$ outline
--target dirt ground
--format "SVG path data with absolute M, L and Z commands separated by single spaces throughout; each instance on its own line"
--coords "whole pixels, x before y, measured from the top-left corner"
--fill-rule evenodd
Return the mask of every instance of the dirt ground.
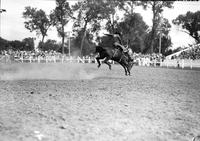
M 192 138 L 200 133 L 200 71 L 190 70 L 159 68 L 134 66 L 131 71 L 132 76 L 124 76 L 124 71 L 119 65 L 113 65 L 111 72 L 105 64 L 99 69 L 96 68 L 97 64 L 10 64 L 6 65 L 0 64 L 0 141 L 192 141 Z

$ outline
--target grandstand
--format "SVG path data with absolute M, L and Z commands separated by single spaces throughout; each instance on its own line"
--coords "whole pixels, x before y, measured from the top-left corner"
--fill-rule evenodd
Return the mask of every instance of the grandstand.
M 171 54 L 167 56 L 166 55 L 166 59 L 172 59 L 176 58 L 185 59 L 194 59 L 192 60 L 196 59 L 200 59 L 200 44 L 196 44 L 196 45 L 191 46 L 175 53 Z

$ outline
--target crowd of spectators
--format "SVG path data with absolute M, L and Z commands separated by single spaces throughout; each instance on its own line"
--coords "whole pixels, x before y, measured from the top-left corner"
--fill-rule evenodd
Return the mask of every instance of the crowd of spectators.
M 6 51 L 1 51 L 0 54 L 2 56 L 9 56 L 9 59 L 12 60 L 19 60 L 23 62 L 28 61 L 28 62 L 32 62 L 36 61 L 37 62 L 42 60 L 49 61 L 47 62 L 52 61 L 56 62 L 56 60 L 61 60 L 63 59 L 63 55 L 60 53 L 52 50 L 46 51 L 17 51 L 10 50 Z M 164 57 L 160 54 L 146 54 L 146 55 L 139 53 L 140 54 L 134 53 L 133 54 L 133 58 L 135 65 L 144 66 L 152 66 L 159 65 L 160 62 L 163 61 Z M 92 62 L 92 63 L 96 62 L 95 59 L 94 55 L 83 56 L 82 58 L 78 57 L 79 58 L 73 56 L 69 57 L 65 55 L 64 59 L 67 60 L 76 60 L 78 59 L 78 62 L 83 62 L 88 63 Z M 80 61 L 81 60 L 83 61 Z
M 180 59 L 191 59 L 195 60 L 196 59 L 200 59 L 200 45 L 198 45 L 186 51 L 181 52 L 181 54 L 179 56 Z
M 39 60 L 37 59 L 43 60 L 47 58 L 55 57 L 57 58 L 61 58 L 62 54 L 58 52 L 52 50 L 46 51 L 22 51 L 4 50 L 5 51 L 1 51 L 0 54 L 1 56 L 5 56 L 6 58 L 8 55 L 11 61 L 14 60 Z
M 135 64 L 141 66 L 159 66 L 162 61 L 164 60 L 164 56 L 161 54 L 155 54 L 157 53 L 149 54 L 143 54 L 139 53 L 139 54 L 134 53 L 133 55 L 133 59 Z

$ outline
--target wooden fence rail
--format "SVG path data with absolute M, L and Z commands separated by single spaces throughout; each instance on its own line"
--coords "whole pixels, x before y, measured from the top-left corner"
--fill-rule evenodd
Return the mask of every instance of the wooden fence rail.
M 61 63 L 97 63 L 96 59 L 92 57 L 74 57 L 70 56 L 70 57 L 63 56 L 61 57 L 53 56 L 39 57 L 35 58 L 31 57 L 25 58 L 12 58 L 8 55 L 6 56 L 0 56 L 0 62 L 3 63 L 9 63 L 13 62 L 24 63 Z M 200 68 L 200 60 L 182 59 L 165 59 L 165 60 L 161 62 L 155 61 L 157 60 L 150 61 L 149 59 L 147 60 L 141 58 L 135 61 L 135 65 L 142 66 L 152 66 L 157 67 L 155 66 L 166 67 L 183 68 L 188 67 L 192 69 L 193 68 Z M 115 62 L 114 61 L 110 61 L 110 63 L 115 64 Z

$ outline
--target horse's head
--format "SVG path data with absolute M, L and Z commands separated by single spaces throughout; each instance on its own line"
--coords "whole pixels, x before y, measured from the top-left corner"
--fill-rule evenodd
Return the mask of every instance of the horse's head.
M 95 57 L 98 57 L 100 53 L 102 53 L 104 49 L 100 46 L 96 46 L 96 48 L 94 54 Z
M 96 53 L 94 54 L 98 53 L 102 51 L 102 47 L 100 46 L 96 46 L 96 49 L 94 53 Z

